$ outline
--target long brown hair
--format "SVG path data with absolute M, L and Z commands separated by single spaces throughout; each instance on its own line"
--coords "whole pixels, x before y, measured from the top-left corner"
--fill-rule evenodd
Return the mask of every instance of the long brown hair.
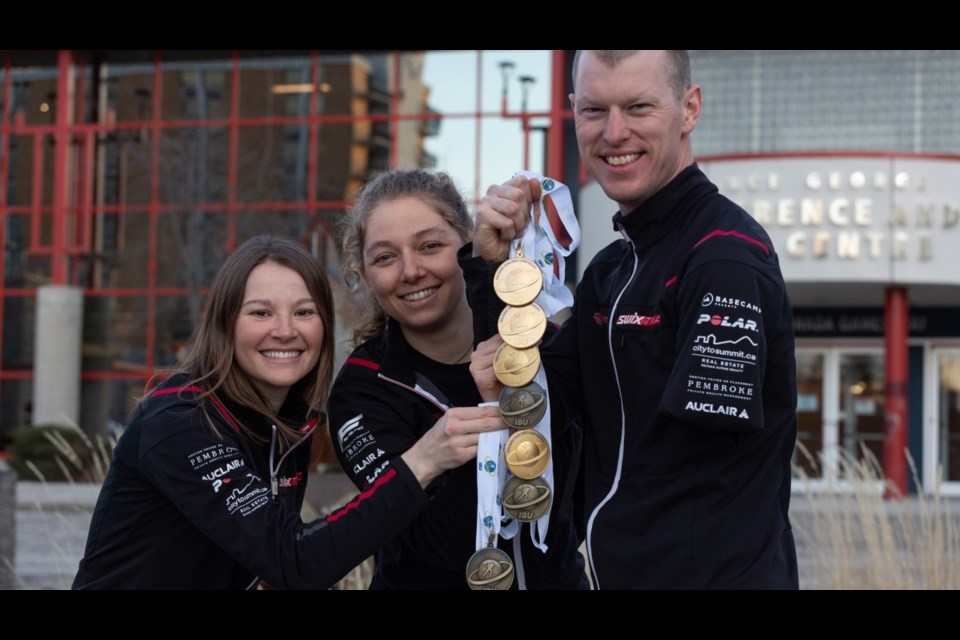
M 373 292 L 363 286 L 363 248 L 368 219 L 372 211 L 381 204 L 405 197 L 415 197 L 434 208 L 457 232 L 464 243 L 468 242 L 473 226 L 466 204 L 449 174 L 419 169 L 398 169 L 382 173 L 367 182 L 355 201 L 342 218 L 337 229 L 337 235 L 340 239 L 342 267 L 345 283 L 355 293 L 363 290 L 361 301 L 361 318 L 353 333 L 353 344 L 357 345 L 383 333 L 387 319 Z
M 204 390 L 199 397 L 222 394 L 237 404 L 247 407 L 267 417 L 276 424 L 284 449 L 300 437 L 295 425 L 285 424 L 246 373 L 237 365 L 235 357 L 235 330 L 249 276 L 255 267 L 270 262 L 292 269 L 302 277 L 316 305 L 324 330 L 319 359 L 315 367 L 291 387 L 288 397 L 298 398 L 308 405 L 312 414 L 322 416 L 333 375 L 334 343 L 334 304 L 328 279 L 317 259 L 295 241 L 269 235 L 261 235 L 248 240 L 234 251 L 223 264 L 214 281 L 190 353 L 176 373 L 186 374 L 191 381 L 187 384 L 198 386 Z M 245 436 L 256 441 L 263 440 L 238 421 Z

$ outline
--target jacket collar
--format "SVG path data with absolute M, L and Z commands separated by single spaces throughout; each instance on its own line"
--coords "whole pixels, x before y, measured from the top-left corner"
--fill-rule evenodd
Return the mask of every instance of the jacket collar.
M 613 217 L 614 230 L 623 231 L 639 250 L 654 245 L 676 227 L 686 222 L 694 213 L 696 209 L 695 204 L 712 193 L 717 192 L 717 188 L 699 168 L 697 164 L 693 163 L 680 172 L 674 179 L 644 203 L 626 215 L 618 211 Z
M 411 352 L 411 348 L 403 335 L 401 327 L 397 321 L 389 317 L 385 331 L 379 339 L 383 347 L 383 353 L 380 371 L 386 376 L 411 386 L 415 384 L 415 369 Z

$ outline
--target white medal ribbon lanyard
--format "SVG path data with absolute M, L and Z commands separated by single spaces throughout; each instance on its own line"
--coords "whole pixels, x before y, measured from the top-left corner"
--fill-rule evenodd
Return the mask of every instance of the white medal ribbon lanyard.
M 581 238 L 569 190 L 565 185 L 534 172 L 522 171 L 515 174 L 540 180 L 542 188 L 540 204 L 539 225 L 528 224 L 520 243 L 524 257 L 531 259 L 540 267 L 544 277 L 544 286 L 536 300 L 548 317 L 573 304 L 573 295 L 565 285 L 565 271 L 564 258 L 577 248 Z M 497 534 L 506 539 L 514 537 L 519 530 L 519 523 L 513 519 L 502 515 L 502 490 L 506 480 L 506 465 L 503 459 L 503 452 L 509 433 L 505 430 L 480 433 L 477 456 L 478 518 L 476 538 L 477 550 L 489 545 L 492 534 L 494 541 Z M 550 406 L 546 373 L 541 365 L 534 379 L 547 394 L 545 415 L 534 428 L 543 435 L 552 453 Z M 550 509 L 531 526 L 531 539 L 534 545 L 543 552 L 547 552 L 546 535 L 549 527 Z M 551 455 L 542 477 L 553 493 L 553 464 Z M 510 258 L 516 257 L 516 247 L 511 245 Z M 498 406 L 497 401 L 483 405 Z
M 510 517 L 506 526 L 502 526 L 502 490 L 506 480 L 506 465 L 503 458 L 503 452 L 509 433 L 506 428 L 493 432 L 482 432 L 479 436 L 477 458 L 478 520 L 476 532 L 476 550 L 495 545 L 497 534 L 507 540 L 515 536 L 520 525 Z M 499 401 L 481 403 L 479 406 L 499 406 Z

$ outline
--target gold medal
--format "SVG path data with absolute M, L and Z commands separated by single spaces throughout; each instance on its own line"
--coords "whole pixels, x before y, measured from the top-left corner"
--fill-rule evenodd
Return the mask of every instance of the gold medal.
M 525 349 L 518 349 L 507 344 L 502 344 L 494 355 L 493 369 L 498 380 L 505 385 L 512 387 L 523 387 L 533 380 L 540 366 L 540 355 L 537 347 L 532 347 Z
M 509 305 L 516 306 L 522 306 L 533 302 L 541 290 L 543 283 L 543 273 L 534 261 L 522 257 L 515 257 L 504 262 L 497 270 L 494 276 L 493 287 L 500 300 Z
M 513 583 L 514 575 L 514 567 L 511 559 L 505 552 L 495 547 L 484 547 L 473 554 L 467 563 L 466 572 L 466 580 L 471 590 L 508 590 Z
M 517 477 L 511 477 L 504 486 L 502 504 L 504 511 L 518 521 L 525 522 L 536 520 L 543 516 L 551 505 L 552 499 L 550 486 L 540 477 L 531 480 L 527 480 Z
M 546 438 L 537 431 L 529 429 L 514 433 L 508 440 L 504 449 L 504 457 L 509 470 L 514 476 L 528 480 L 535 478 L 543 474 L 550 460 L 550 451 Z
M 543 417 L 547 407 L 547 397 L 542 387 L 534 381 L 527 385 L 517 388 L 505 387 L 499 397 L 499 408 L 502 419 L 513 428 L 520 429 L 530 428 L 538 424 Z
M 521 349 L 532 347 L 538 343 L 544 335 L 547 325 L 547 319 L 544 310 L 534 302 L 523 306 L 508 306 L 503 309 L 498 321 L 498 332 L 506 344 Z

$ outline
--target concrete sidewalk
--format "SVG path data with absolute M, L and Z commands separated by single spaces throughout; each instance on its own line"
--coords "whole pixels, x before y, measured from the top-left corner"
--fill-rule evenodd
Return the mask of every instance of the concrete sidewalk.
M 17 482 L 16 541 L 17 589 L 69 589 L 83 553 L 90 520 L 99 492 L 99 485 L 27 482 Z M 829 584 L 818 584 L 814 578 L 818 565 L 825 563 L 824 550 L 805 548 L 809 538 L 802 533 L 816 527 L 823 514 L 817 512 L 824 507 L 820 500 L 812 500 L 808 495 L 794 494 L 791 499 L 791 517 L 797 536 L 801 589 L 836 588 Z M 356 490 L 342 474 L 311 474 L 308 483 L 307 505 L 304 510 L 305 517 L 328 511 L 337 501 L 351 498 Z M 940 509 L 949 515 L 955 527 L 960 526 L 960 499 L 944 499 Z M 916 514 L 923 505 L 916 497 L 912 497 L 900 506 L 907 512 Z M 856 509 L 848 498 L 838 500 L 836 507 L 855 513 Z M 865 548 L 856 544 L 861 562 L 868 562 Z M 0 523 L 4 528 L 11 523 Z
M 40 589 L 63 590 L 70 588 L 84 550 L 92 513 L 99 495 L 100 485 L 94 484 L 44 483 L 32 481 L 18 481 L 16 489 L 16 549 L 15 568 L 17 589 Z M 327 511 L 332 503 L 348 493 L 352 496 L 355 490 L 343 474 L 311 474 L 308 484 L 307 503 L 304 510 L 305 516 Z M 11 523 L 0 523 L 5 528 Z

